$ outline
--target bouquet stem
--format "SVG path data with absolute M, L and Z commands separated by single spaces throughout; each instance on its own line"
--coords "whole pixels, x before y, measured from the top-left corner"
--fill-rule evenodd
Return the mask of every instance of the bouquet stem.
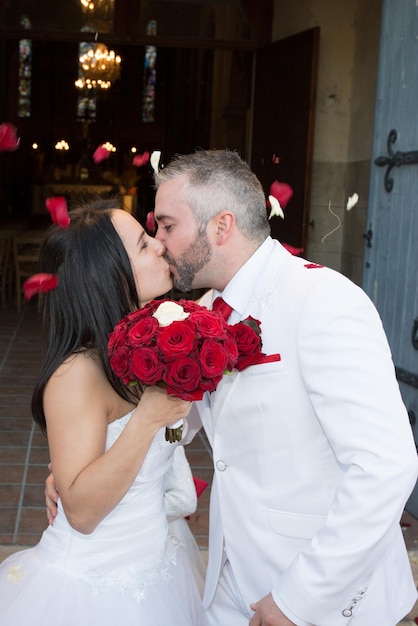
M 171 443 L 177 442 L 181 441 L 182 437 L 183 423 L 183 418 L 169 427 L 166 427 L 165 436 L 165 440 Z

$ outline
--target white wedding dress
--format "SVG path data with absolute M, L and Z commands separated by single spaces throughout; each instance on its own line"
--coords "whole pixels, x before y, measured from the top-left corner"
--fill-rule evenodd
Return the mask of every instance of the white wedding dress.
M 90 535 L 79 533 L 70 526 L 61 507 L 52 527 L 48 527 L 37 546 L 13 554 L 0 565 L 0 626 L 134 626 L 203 626 L 204 621 L 198 587 L 184 545 L 169 532 L 163 496 L 164 476 L 171 466 L 173 453 L 177 445 L 166 442 L 163 428 L 156 436 L 140 471 L 129 491 L 119 504 Z M 107 448 L 113 444 L 130 418 L 131 413 L 108 425 Z

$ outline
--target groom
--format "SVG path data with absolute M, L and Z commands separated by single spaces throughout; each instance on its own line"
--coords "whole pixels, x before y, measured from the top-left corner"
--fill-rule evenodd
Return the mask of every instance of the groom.
M 281 361 L 258 365 L 223 379 L 217 390 L 198 403 L 199 414 L 213 449 L 214 473 L 210 514 L 209 560 L 204 601 L 209 626 L 310 626 L 371 626 L 394 626 L 411 608 L 417 596 L 399 522 L 406 501 L 417 479 L 417 456 L 406 410 L 402 403 L 387 342 L 377 312 L 363 291 L 341 275 L 290 255 L 278 242 L 270 239 L 264 193 L 258 180 L 237 154 L 226 151 L 201 151 L 177 158 L 156 175 L 155 217 L 158 224 L 157 238 L 165 245 L 167 258 L 177 289 L 211 287 L 214 291 L 203 300 L 209 306 L 220 293 L 233 310 L 229 321 L 233 323 L 250 315 L 261 321 L 264 353 L 281 353 Z

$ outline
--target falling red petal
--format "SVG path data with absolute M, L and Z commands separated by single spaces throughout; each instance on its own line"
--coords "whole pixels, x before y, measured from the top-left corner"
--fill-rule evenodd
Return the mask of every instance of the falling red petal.
M 293 195 L 293 189 L 287 183 L 283 183 L 276 180 L 271 184 L 269 196 L 270 195 L 274 196 L 279 202 L 282 208 L 284 209 Z
M 19 140 L 17 139 L 16 128 L 12 124 L 8 123 L 2 123 L 0 126 L 0 151 L 14 151 L 18 148 L 19 144 Z
M 155 220 L 154 213 L 155 212 L 151 211 L 147 214 L 146 221 L 146 227 L 149 232 L 154 233 L 156 229 L 156 225 Z
M 133 158 L 132 164 L 137 167 L 139 167 L 143 166 L 148 162 L 150 157 L 150 153 L 148 152 L 144 152 L 143 154 L 137 155 Z
M 54 289 L 58 286 L 58 277 L 54 274 L 40 273 L 32 276 L 23 283 L 23 289 L 25 300 L 30 300 L 32 296 L 38 293 L 46 293 Z
M 203 492 L 208 486 L 208 482 L 205 481 L 197 477 L 193 476 L 193 479 L 196 491 L 196 492 L 198 499 Z
M 66 197 L 62 196 L 57 196 L 55 197 L 51 197 L 46 199 L 46 206 L 51 215 L 53 223 L 57 224 L 63 228 L 67 228 L 70 223 L 70 219 L 68 213 Z
M 102 143 L 95 151 L 93 155 L 93 161 L 97 164 L 104 160 L 105 160 L 110 156 L 110 152 Z

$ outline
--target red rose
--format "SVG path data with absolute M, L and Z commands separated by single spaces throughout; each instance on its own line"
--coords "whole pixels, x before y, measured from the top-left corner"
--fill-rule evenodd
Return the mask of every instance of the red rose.
M 224 349 L 227 355 L 228 359 L 226 370 L 231 371 L 233 370 L 238 359 L 238 348 L 235 342 L 235 337 L 229 333 L 226 338 L 222 343 Z
M 163 380 L 166 384 L 168 393 L 184 399 L 191 399 L 190 392 L 198 391 L 198 387 L 201 377 L 201 370 L 198 364 L 195 360 L 189 357 L 183 357 L 167 364 L 163 376 Z M 192 397 L 194 399 L 201 399 L 203 392 L 201 392 L 199 398 Z
M 140 321 L 141 319 L 145 319 L 149 318 L 150 315 L 148 311 L 143 308 L 141 308 L 131 313 L 122 320 L 126 322 L 129 328 L 130 328 Z
M 261 342 L 260 338 L 251 327 L 244 323 L 241 322 L 236 324 L 232 327 L 232 332 L 241 358 L 241 355 L 245 356 L 251 354 L 261 353 Z
M 132 375 L 132 378 L 148 385 L 154 385 L 161 380 L 163 370 L 163 366 L 156 352 L 150 348 L 144 347 L 146 348 L 137 349 L 132 351 L 131 356 L 130 370 Z
M 214 315 L 211 311 L 201 308 L 201 309 L 191 313 L 189 319 L 196 327 L 199 333 L 203 337 L 215 337 L 219 339 L 222 339 L 226 337 L 226 331 L 227 327 L 224 321 L 220 316 Z
M 153 339 L 155 339 L 158 333 L 159 328 L 159 324 L 156 318 L 152 317 L 146 317 L 141 319 L 131 326 L 128 332 L 127 340 L 134 349 L 137 346 L 145 346 L 151 344 Z
M 162 303 L 169 301 L 168 297 L 163 299 L 155 300 L 150 301 L 145 307 L 148 312 L 153 313 L 157 310 Z
M 219 376 L 211 378 L 203 378 L 200 380 L 199 387 L 202 391 L 207 391 L 211 392 L 216 390 L 218 385 L 222 379 L 223 378 L 223 374 L 219 375 Z M 201 399 L 203 397 L 203 393 L 202 395 L 197 399 Z
M 193 326 L 187 319 L 182 321 L 175 321 L 165 327 L 161 328 L 161 332 L 157 338 L 157 347 L 167 359 L 176 359 L 190 353 L 193 349 L 195 338 L 195 334 Z
M 108 346 L 108 350 L 109 356 L 116 349 L 120 346 L 123 347 L 127 345 L 127 337 L 128 327 L 127 322 L 123 320 L 117 324 L 112 332 L 109 337 Z
M 192 300 L 180 299 L 177 303 L 183 308 L 185 312 L 190 313 L 203 309 L 207 310 L 196 302 Z
M 143 307 L 139 309 L 128 315 L 125 319 L 129 320 L 129 325 L 131 326 L 135 324 L 142 319 L 151 317 L 163 300 L 159 301 L 153 300 Z
M 172 301 L 164 299 L 151 301 L 144 307 L 126 316 L 115 328 L 109 337 L 108 349 L 111 366 L 116 375 L 122 379 L 125 384 L 134 381 L 149 385 L 165 384 L 168 394 L 187 400 L 200 400 L 206 391 L 212 392 L 216 389 L 226 371 L 231 371 L 235 368 L 240 371 L 252 365 L 280 360 L 280 354 L 266 356 L 261 352 L 260 322 L 251 318 L 231 326 L 226 323 L 219 314 L 211 311 L 193 301 L 181 300 L 177 303 L 189 316 L 185 319 L 175 319 L 166 326 L 160 326 L 162 320 L 176 318 L 172 314 L 178 307 L 167 307 L 170 311 L 162 311 L 158 318 L 153 317 L 161 304 Z
M 116 376 L 122 379 L 125 384 L 129 384 L 131 379 L 129 373 L 130 351 L 128 347 L 124 348 L 120 346 L 117 350 L 115 349 L 110 357 L 110 364 Z
M 199 358 L 203 375 L 208 378 L 213 378 L 222 375 L 227 367 L 228 363 L 228 356 L 223 346 L 215 340 L 211 339 L 207 339 L 204 343 L 200 351 Z
M 253 317 L 250 316 L 240 322 L 242 324 L 244 324 L 248 326 L 255 332 L 257 336 L 261 337 L 261 322 Z

